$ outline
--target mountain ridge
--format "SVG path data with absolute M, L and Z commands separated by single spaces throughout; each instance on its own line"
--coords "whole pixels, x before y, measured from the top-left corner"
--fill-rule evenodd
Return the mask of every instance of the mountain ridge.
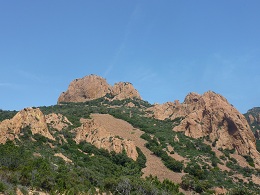
M 186 194 L 195 193 L 218 194 L 231 192 L 237 189 L 241 192 L 253 192 L 260 189 L 259 158 L 259 153 L 256 149 L 255 138 L 245 117 L 238 112 L 224 97 L 211 91 L 206 92 L 201 95 L 194 93 L 189 93 L 182 104 L 178 101 L 152 105 L 142 99 L 131 83 L 125 82 L 119 82 L 112 87 L 105 82 L 103 78 L 95 75 L 91 75 L 72 81 L 67 91 L 59 97 L 58 104 L 51 107 L 27 108 L 17 113 L 3 113 L 2 118 L 7 119 L 0 122 L 0 132 L 5 144 L 0 146 L 0 153 L 5 151 L 5 147 L 11 147 L 15 151 L 18 147 L 25 148 L 21 151 L 30 151 L 31 155 L 28 161 L 22 157 L 23 161 L 28 163 L 41 160 L 48 164 L 49 168 L 55 176 L 52 181 L 46 174 L 46 180 L 39 180 L 37 185 L 31 187 L 35 190 L 50 192 L 70 192 L 68 184 L 59 186 L 55 179 L 60 178 L 61 167 L 74 171 L 73 176 L 82 181 L 82 172 L 88 170 L 86 187 L 81 186 L 79 190 L 73 188 L 76 195 L 93 188 L 93 193 L 99 191 L 103 192 L 124 193 L 126 188 L 134 193 L 147 194 L 156 189 L 159 194 Z M 19 184 L 25 188 L 29 188 L 31 180 L 30 174 L 41 169 L 38 167 L 27 174 L 28 167 L 24 167 L 19 173 L 25 182 Z M 0 180 L 0 193 L 1 185 L 6 187 L 15 185 L 0 173 L 4 181 Z M 0 166 L 11 166 L 0 158 Z M 171 186 L 172 192 L 167 189 L 166 184 Z M 153 180 L 150 187 L 143 187 Z M 20 163 L 20 167 L 27 166 L 26 163 Z M 17 146 L 12 146 L 8 140 L 12 141 Z M 178 183 L 176 187 L 171 181 Z M 8 156 L 8 152 L 1 156 Z M 66 175 L 71 171 L 68 171 L 62 175 Z M 80 174 L 75 170 L 81 170 Z

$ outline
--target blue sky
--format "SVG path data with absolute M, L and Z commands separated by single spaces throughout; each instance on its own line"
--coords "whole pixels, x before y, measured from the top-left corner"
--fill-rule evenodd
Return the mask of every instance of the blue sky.
M 241 0 L 195 0 L 184 1 L 174 0 L 155 1 L 151 0 L 95 0 L 80 0 L 74 1 L 62 0 L 50 1 L 16 0 L 0 0 L 0 66 L 1 70 L 0 85 L 0 109 L 11 110 L 19 110 L 25 107 L 49 105 L 55 104 L 61 92 L 66 90 L 71 80 L 91 74 L 96 74 L 106 78 L 111 85 L 120 81 L 130 81 L 140 93 L 142 98 L 152 103 L 162 103 L 177 100 L 183 101 L 188 92 L 202 93 L 211 90 L 221 94 L 242 113 L 255 106 L 260 106 L 260 91 L 259 87 L 260 79 L 260 1 L 256 0 L 245 1 Z

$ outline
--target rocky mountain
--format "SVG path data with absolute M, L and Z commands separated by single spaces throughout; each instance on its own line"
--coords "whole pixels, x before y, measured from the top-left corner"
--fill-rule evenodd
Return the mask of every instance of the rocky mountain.
M 191 93 L 187 95 L 183 103 L 181 105 L 177 100 L 173 103 L 168 103 L 161 105 L 156 105 L 147 110 L 152 112 L 152 116 L 158 119 L 162 120 L 167 118 L 173 120 L 180 118 L 182 122 L 173 128 L 174 131 L 183 131 L 185 135 L 194 138 L 199 138 L 209 136 L 210 140 L 215 143 L 217 148 L 230 149 L 228 150 L 236 149 L 237 153 L 243 155 L 251 155 L 259 167 L 260 165 L 260 156 L 256 148 L 256 142 L 253 134 L 244 116 L 240 113 L 222 96 L 211 91 L 208 91 L 202 95 Z
M 99 76 L 95 75 L 90 75 L 84 77 L 80 79 L 77 79 L 71 82 L 69 86 L 67 91 L 62 93 L 58 99 L 58 103 L 65 102 L 82 102 L 92 100 L 103 97 L 108 94 L 114 98 L 111 99 L 116 100 L 120 100 L 128 98 L 137 98 L 141 99 L 141 98 L 138 92 L 133 86 L 131 83 L 127 82 L 121 82 L 117 83 L 113 86 L 110 86 L 105 79 Z
M 60 95 L 57 105 L 23 109 L 19 112 L 4 111 L 0 110 L 0 194 L 26 194 L 36 192 L 48 194 L 190 194 L 256 194 L 260 189 L 260 155 L 256 148 L 256 141 L 250 127 L 256 130 L 259 124 L 259 113 L 257 108 L 252 109 L 244 116 L 237 111 L 224 97 L 211 91 L 201 94 L 191 93 L 187 95 L 183 103 L 177 101 L 153 105 L 141 99 L 140 95 L 130 82 L 120 82 L 111 87 L 104 78 L 94 75 L 90 75 L 71 82 L 67 91 Z

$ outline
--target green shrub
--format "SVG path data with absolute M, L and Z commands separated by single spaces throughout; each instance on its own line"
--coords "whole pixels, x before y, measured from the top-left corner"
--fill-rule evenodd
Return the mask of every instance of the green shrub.
M 250 166 L 255 167 L 254 162 L 251 156 L 247 155 L 248 156 L 243 156 L 246 160 Z
M 192 162 L 188 163 L 184 170 L 184 172 L 188 173 L 201 180 L 201 179 L 205 179 L 206 178 L 206 174 L 204 170 L 202 169 L 201 169 L 200 165 L 199 165 L 195 162 Z
M 0 181 L 0 192 L 4 192 L 6 189 L 6 188 L 5 184 Z
M 147 160 L 145 156 L 139 147 L 136 147 L 136 149 L 138 153 L 138 157 L 136 161 L 138 165 L 142 168 L 145 168 L 146 166 L 146 160 Z

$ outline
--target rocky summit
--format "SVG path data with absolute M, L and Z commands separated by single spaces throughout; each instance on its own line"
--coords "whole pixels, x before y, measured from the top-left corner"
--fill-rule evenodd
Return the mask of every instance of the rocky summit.
M 237 152 L 242 155 L 251 155 L 260 167 L 260 155 L 256 149 L 255 138 L 245 117 L 236 109 L 222 96 L 211 91 L 208 91 L 202 95 L 191 93 L 187 95 L 183 103 L 181 105 L 177 100 L 173 103 L 166 103 L 162 105 L 156 105 L 153 107 L 148 109 L 148 111 L 152 111 L 153 115 L 152 116 L 160 120 L 168 118 L 173 120 L 178 118 L 182 121 L 172 129 L 175 131 L 183 131 L 185 135 L 194 138 L 199 138 L 209 136 L 210 140 L 216 144 L 216 147 L 226 149 L 236 149 Z
M 84 77 L 80 79 L 76 79 L 70 83 L 70 84 L 67 91 L 62 93 L 58 99 L 58 103 L 65 102 L 83 102 L 96 99 L 103 97 L 108 94 L 113 97 L 113 100 L 120 100 L 128 98 L 136 98 L 141 99 L 141 98 L 138 92 L 133 86 L 131 83 L 127 82 L 121 82 L 117 83 L 113 86 L 110 86 L 105 79 L 99 76 L 95 75 L 90 75 Z

